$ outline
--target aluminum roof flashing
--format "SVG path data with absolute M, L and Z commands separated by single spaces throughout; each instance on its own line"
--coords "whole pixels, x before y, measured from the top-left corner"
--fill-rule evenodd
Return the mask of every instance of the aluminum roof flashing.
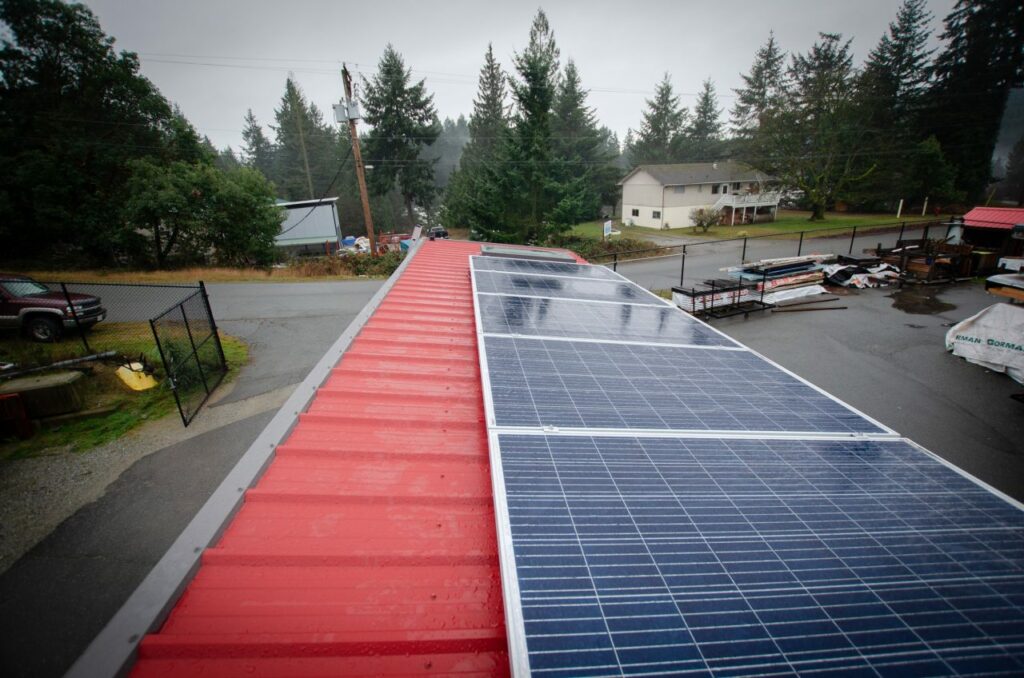
M 569 252 L 547 249 L 540 249 L 524 247 L 518 247 L 495 245 L 483 245 L 480 252 L 482 255 L 492 257 L 522 259 L 571 263 L 575 263 L 579 260 Z

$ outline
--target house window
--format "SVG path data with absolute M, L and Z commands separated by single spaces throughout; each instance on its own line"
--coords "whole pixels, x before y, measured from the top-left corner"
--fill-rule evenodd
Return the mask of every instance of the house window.
M 633 208 L 631 211 L 631 216 L 635 217 L 639 217 L 640 212 L 638 208 Z
M 740 188 L 740 184 L 739 182 L 735 182 L 732 187 L 734 191 L 738 191 Z
M 659 219 L 661 218 L 661 212 L 659 211 L 652 211 L 652 218 Z
M 712 193 L 714 194 L 718 194 L 719 192 L 719 186 L 717 185 L 712 185 Z
M 685 193 L 685 186 L 675 186 L 674 189 L 674 193 L 678 194 L 682 194 Z

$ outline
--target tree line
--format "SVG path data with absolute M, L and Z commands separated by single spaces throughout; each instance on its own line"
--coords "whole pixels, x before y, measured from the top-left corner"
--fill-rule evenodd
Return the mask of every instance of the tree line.
M 787 54 L 772 34 L 756 53 L 725 122 L 714 83 L 706 79 L 691 111 L 681 105 L 668 73 L 658 82 L 637 126 L 622 141 L 599 121 L 577 63 L 562 55 L 544 11 L 534 17 L 525 49 L 514 54 L 508 73 L 487 46 L 470 117 L 440 120 L 424 80 L 415 81 L 398 50 L 388 44 L 374 74 L 361 79 L 359 97 L 366 124 L 361 138 L 374 217 L 383 231 L 426 222 L 468 228 L 474 237 L 503 242 L 549 242 L 577 223 L 600 217 L 617 199 L 617 183 L 629 168 L 642 164 L 740 159 L 799 191 L 815 219 L 839 200 L 864 209 L 890 209 L 898 198 L 949 205 L 982 200 L 992 175 L 991 159 L 1010 88 L 1022 85 L 1024 9 L 1017 0 L 959 0 L 945 20 L 940 50 L 930 49 L 929 16 L 924 0 L 906 0 L 862 66 L 854 67 L 850 40 L 823 32 L 807 52 Z M 261 264 L 270 261 L 283 214 L 274 201 L 335 196 L 346 232 L 363 228 L 348 130 L 327 119 L 290 76 L 272 121 L 263 126 L 250 111 L 245 117 L 241 152 L 215 149 L 140 72 L 137 55 L 116 50 L 88 8 L 55 0 L 0 0 L 0 18 L 8 29 L 0 50 L 0 231 L 2 259 L 162 266 L 187 263 Z M 1024 199 L 1024 147 L 1019 142 L 1010 154 L 1000 195 Z
M 274 206 L 273 188 L 260 172 L 240 166 L 222 170 L 213 147 L 149 81 L 140 75 L 137 55 L 116 51 L 91 11 L 84 6 L 49 0 L 2 0 L 0 18 L 7 30 L 0 52 L 0 259 L 35 263 L 165 265 L 176 263 L 260 264 L 269 262 L 282 216 Z
M 636 133 L 627 133 L 625 151 L 628 166 L 650 163 L 702 162 L 729 157 L 744 161 L 774 177 L 785 187 L 799 190 L 814 219 L 823 218 L 825 210 L 839 201 L 869 211 L 893 209 L 900 199 L 958 210 L 983 198 L 991 180 L 1005 177 L 1002 194 L 1021 196 L 1024 152 L 1012 153 L 1005 172 L 993 173 L 991 161 L 1010 89 L 1024 84 L 1024 6 L 1011 0 L 960 0 L 945 20 L 942 52 L 929 48 L 931 16 L 924 0 L 906 0 L 860 69 L 854 67 L 850 42 L 839 34 L 823 33 L 807 52 L 787 55 L 773 35 L 761 46 L 735 95 L 728 131 L 720 122 L 720 110 L 713 83 L 705 81 L 692 114 L 680 105 L 667 73 L 658 85 Z

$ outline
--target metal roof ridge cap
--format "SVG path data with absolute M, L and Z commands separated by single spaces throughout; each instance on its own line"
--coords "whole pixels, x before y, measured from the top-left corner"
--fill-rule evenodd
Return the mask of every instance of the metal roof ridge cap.
M 220 535 L 243 502 L 245 492 L 263 472 L 273 458 L 273 453 L 298 422 L 298 414 L 308 406 L 343 354 L 403 273 L 423 244 L 422 238 L 412 248 L 399 266 L 297 387 L 202 507 L 157 563 L 66 673 L 66 678 L 85 678 L 126 675 L 136 657 L 139 641 L 162 624 L 199 568 L 202 554 Z

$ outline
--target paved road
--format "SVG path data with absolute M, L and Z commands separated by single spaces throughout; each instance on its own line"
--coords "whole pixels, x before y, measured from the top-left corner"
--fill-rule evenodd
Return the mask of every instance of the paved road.
M 229 396 L 218 402 L 218 406 L 231 403 L 301 381 L 382 284 L 383 280 L 360 280 L 347 282 L 220 284 L 208 286 L 213 313 L 222 331 L 240 338 L 249 344 L 251 362 Z
M 243 369 L 230 395 L 199 415 L 194 426 L 234 411 L 248 414 L 225 425 L 150 454 L 134 464 L 96 501 L 82 508 L 0 576 L 0 676 L 61 676 L 122 604 L 183 529 L 274 414 L 274 409 L 251 414 L 252 395 L 282 391 L 299 382 L 382 284 L 380 280 L 331 283 L 222 284 L 210 286 L 211 304 L 222 330 L 249 341 L 251 363 Z
M 796 256 L 799 243 L 797 239 L 756 238 L 748 240 L 745 255 L 742 241 L 734 241 L 705 244 L 688 244 L 684 273 L 684 286 L 692 286 L 705 279 L 725 277 L 724 268 L 738 265 L 742 260 L 753 261 L 768 258 Z M 616 271 L 648 289 L 666 289 L 680 284 L 681 256 L 677 254 L 672 256 L 619 262 Z M 850 251 L 851 235 L 833 237 L 806 239 L 802 247 L 802 253 L 846 253 Z M 898 229 L 885 232 L 858 233 L 853 245 L 853 252 L 857 253 L 866 248 L 876 246 L 879 242 L 888 247 L 894 246 L 899 234 Z M 909 227 L 904 231 L 904 239 L 920 238 L 922 229 Z

